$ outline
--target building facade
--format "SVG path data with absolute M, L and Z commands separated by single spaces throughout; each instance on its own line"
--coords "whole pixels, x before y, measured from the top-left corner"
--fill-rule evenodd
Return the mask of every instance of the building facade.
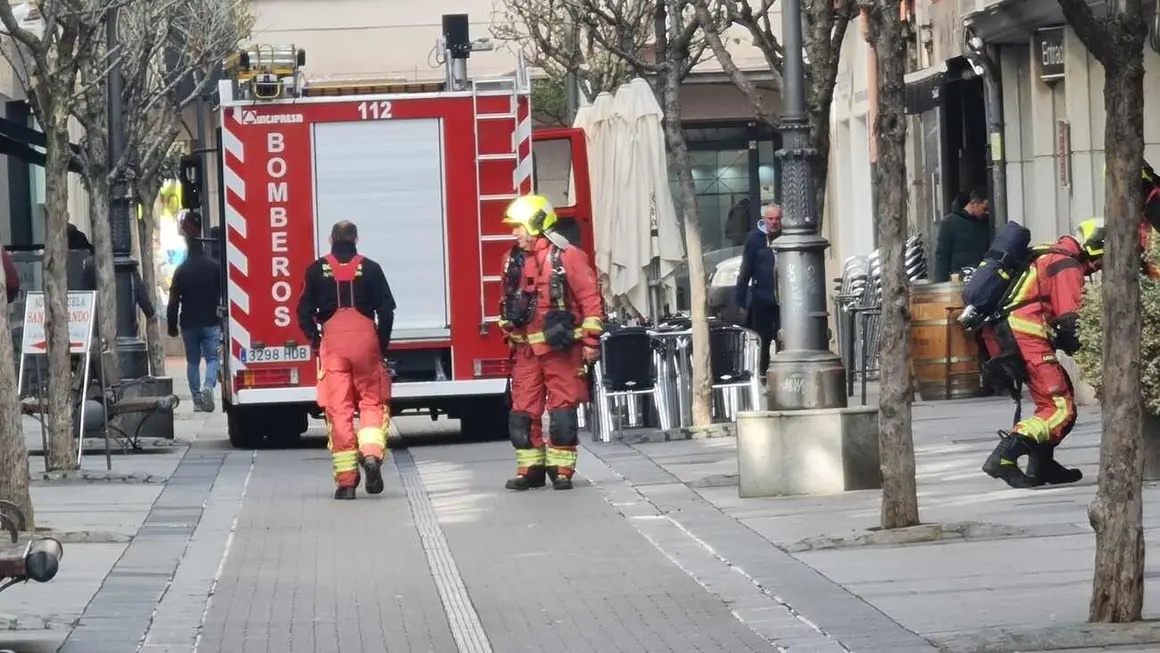
M 930 255 L 939 224 L 958 193 L 985 186 L 1000 205 L 991 212 L 1028 226 L 1036 242 L 1052 240 L 1085 219 L 1102 214 L 1104 203 L 1104 144 L 1103 69 L 1065 21 L 1055 0 L 919 0 L 901 3 L 912 43 L 907 82 L 909 215 L 912 231 L 924 235 Z M 873 163 L 867 140 L 872 138 L 873 89 L 872 52 L 859 35 L 847 34 L 832 114 L 833 136 L 829 202 L 834 223 L 840 226 L 834 259 L 867 253 L 874 248 L 869 178 Z M 1145 106 L 1160 105 L 1160 55 L 1153 47 L 1145 46 Z M 1144 110 L 1146 158 L 1160 161 L 1160 114 Z M 993 81 L 999 102 L 988 102 L 988 83 Z M 1158 9 L 1155 1 L 1144 3 L 1149 17 Z M 989 131 L 987 122 L 997 119 L 1002 127 Z M 996 179 L 1005 193 L 996 194 Z M 1150 43 L 1160 44 L 1154 33 Z

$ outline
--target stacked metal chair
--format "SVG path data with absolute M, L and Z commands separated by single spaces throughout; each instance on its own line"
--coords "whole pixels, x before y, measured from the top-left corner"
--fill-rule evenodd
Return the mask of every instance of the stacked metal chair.
M 880 252 L 876 249 L 865 257 L 849 257 L 844 264 L 843 276 L 839 279 L 835 301 L 839 313 L 838 324 L 839 351 L 847 369 L 848 394 L 853 395 L 855 380 L 861 380 L 864 393 L 866 381 L 878 378 L 878 349 L 882 300 Z M 907 239 L 904 251 L 904 264 L 908 280 L 912 282 L 927 278 L 928 272 L 925 250 L 921 237 L 915 234 Z

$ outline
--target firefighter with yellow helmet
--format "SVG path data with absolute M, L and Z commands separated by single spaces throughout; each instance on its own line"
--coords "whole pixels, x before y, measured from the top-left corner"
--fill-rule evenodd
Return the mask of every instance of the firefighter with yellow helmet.
M 550 202 L 540 195 L 524 195 L 514 200 L 505 211 L 503 222 L 511 226 L 517 242 L 504 258 L 504 292 L 500 308 L 500 325 L 512 350 L 510 438 L 516 450 L 517 474 L 506 482 L 506 489 L 520 491 L 544 486 L 549 478 L 557 490 L 571 489 L 579 441 L 577 407 L 588 398 L 586 365 L 598 359 L 604 312 L 596 274 L 586 254 L 559 233 L 560 221 Z M 542 417 L 546 409 L 549 416 L 548 438 L 543 437 Z

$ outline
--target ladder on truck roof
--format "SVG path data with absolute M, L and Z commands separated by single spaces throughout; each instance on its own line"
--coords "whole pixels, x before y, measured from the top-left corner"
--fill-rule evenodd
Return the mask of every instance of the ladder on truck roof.
M 513 243 L 515 239 L 502 223 L 503 211 L 512 200 L 521 195 L 532 192 L 535 186 L 532 150 L 531 93 L 530 80 L 521 55 L 515 72 L 512 76 L 472 79 L 471 86 L 474 115 L 475 158 L 480 265 L 479 266 L 481 313 L 483 321 L 479 328 L 485 333 L 489 324 L 499 321 L 497 302 L 487 302 L 489 287 L 495 287 L 502 293 L 502 273 L 491 275 L 491 269 L 499 267 L 502 257 L 495 255 L 500 248 L 507 248 L 497 243 Z

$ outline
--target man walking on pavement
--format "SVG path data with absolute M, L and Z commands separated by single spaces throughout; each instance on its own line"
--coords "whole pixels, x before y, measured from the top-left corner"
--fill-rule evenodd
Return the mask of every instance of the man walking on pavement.
M 396 304 L 381 265 L 357 253 L 358 232 L 355 223 L 343 221 L 334 224 L 330 237 L 331 252 L 317 260 L 307 270 L 297 309 L 299 326 L 311 343 L 319 362 L 317 400 L 326 415 L 336 488 L 334 499 L 354 500 L 360 477 L 359 464 L 367 473 L 365 489 L 370 494 L 380 494 L 384 488 L 381 466 L 385 456 L 387 432 L 389 428 L 390 379 L 385 362 L 390 341 Z M 357 410 L 361 427 L 355 432 L 354 419 Z
M 736 297 L 739 314 L 744 324 L 758 334 L 761 340 L 760 373 L 763 380 L 770 361 L 770 344 L 775 340 L 780 321 L 776 290 L 776 255 L 770 244 L 781 234 L 781 206 L 771 203 L 765 209 L 763 217 L 745 243 L 740 270 L 736 283 Z
M 1016 281 L 1007 295 L 1010 299 L 1002 313 L 1004 317 L 981 331 L 989 354 L 991 370 L 1002 370 L 1005 380 L 1018 390 L 1026 383 L 1035 404 L 1035 414 L 1018 422 L 1010 431 L 1000 431 L 1000 441 L 981 469 L 987 474 L 1017 488 L 1078 482 L 1083 476 L 1081 470 L 1065 468 L 1054 459 L 1054 450 L 1074 427 L 1077 415 L 1072 382 L 1055 355 L 1058 349 L 1072 356 L 1082 347 L 1078 337 L 1078 316 L 1085 277 L 1099 270 L 1104 252 L 1105 231 L 1102 219 L 1090 219 L 1080 224 L 1075 235 L 1064 236 L 1049 247 L 1036 248 L 1043 251 Z M 1026 473 L 1019 469 L 1018 460 L 1023 454 L 1028 456 Z
M 214 408 L 213 392 L 218 379 L 219 357 L 219 343 L 221 339 L 221 328 L 218 313 L 221 296 L 220 266 L 206 254 L 202 243 L 195 238 L 186 236 L 188 256 L 176 269 L 170 289 L 167 310 L 167 330 L 171 337 L 182 336 L 187 362 L 187 377 L 192 394 L 195 412 L 212 412 Z M 203 358 L 205 362 L 204 386 L 201 380 L 200 367 Z
M 562 237 L 556 229 L 559 219 L 549 201 L 540 195 L 525 195 L 514 200 L 505 211 L 504 222 L 512 226 L 517 242 L 504 261 L 505 292 L 500 309 L 500 324 L 512 349 L 514 364 L 511 374 L 512 409 L 509 419 L 509 435 L 517 455 L 517 475 L 506 482 L 506 489 L 520 491 L 544 486 L 550 477 L 556 490 L 571 490 L 579 443 L 577 406 L 588 397 L 586 366 L 599 358 L 599 338 L 603 330 L 604 309 L 595 272 L 585 253 Z M 542 432 L 542 416 L 546 407 L 549 414 L 549 432 L 546 444 Z

